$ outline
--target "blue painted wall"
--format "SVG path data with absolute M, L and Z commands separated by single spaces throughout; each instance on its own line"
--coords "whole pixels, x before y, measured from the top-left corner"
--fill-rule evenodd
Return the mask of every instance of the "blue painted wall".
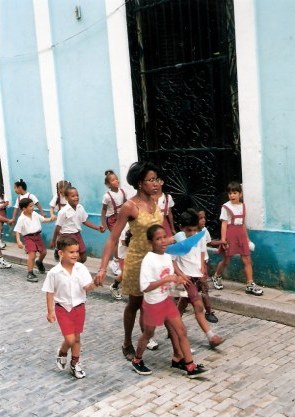
M 38 65 L 38 58 L 36 52 L 36 41 L 34 27 L 34 18 L 31 0 L 12 0 L 8 2 L 0 2 L 0 14 L 1 18 L 0 31 L 1 73 L 1 85 L 5 127 L 7 138 L 7 148 L 9 159 L 10 178 L 14 182 L 22 177 L 28 184 L 28 190 L 38 195 L 42 204 L 47 204 L 48 196 L 44 192 L 44 184 L 50 184 L 49 166 L 44 124 L 44 117 L 41 102 L 40 81 Z M 13 184 L 10 185 L 13 191 Z
M 261 127 L 263 138 L 263 155 L 266 225 L 266 229 L 289 230 L 295 230 L 295 219 L 294 215 L 295 199 L 295 172 L 294 168 L 295 162 L 295 149 L 294 130 L 295 108 L 294 104 L 295 90 L 294 76 L 295 72 L 295 27 L 294 23 L 295 9 L 295 0 L 284 0 L 283 2 L 275 0 L 260 0 L 255 2 L 257 20 L 256 25 L 258 49 L 257 53 L 259 64 L 261 111 Z
M 112 91 L 108 50 L 108 44 L 104 1 L 88 0 L 79 2 L 82 16 L 81 20 L 75 20 L 74 11 L 77 2 L 69 0 L 65 2 L 50 2 L 51 27 L 53 44 L 55 44 L 54 53 L 56 72 L 62 135 L 62 140 L 65 175 L 79 190 L 82 204 L 92 213 L 100 212 L 102 195 L 105 191 L 103 172 L 107 169 L 111 168 L 118 172 L 119 166 L 117 152 L 113 110 Z
M 249 238 L 255 243 L 255 250 L 252 254 L 254 280 L 258 284 L 295 291 L 295 234 L 288 232 L 258 231 L 249 231 Z M 243 265 L 239 256 L 234 256 L 230 265 L 224 272 L 223 276 L 231 280 L 245 283 L 245 278 L 243 272 Z M 217 264 L 222 258 L 218 255 L 210 253 L 210 273 L 214 272 Z

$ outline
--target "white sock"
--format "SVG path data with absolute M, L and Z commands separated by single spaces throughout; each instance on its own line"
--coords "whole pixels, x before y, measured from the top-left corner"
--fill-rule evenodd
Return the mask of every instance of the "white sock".
M 214 335 L 215 335 L 213 331 L 211 330 L 209 330 L 206 334 L 206 335 L 209 341 Z

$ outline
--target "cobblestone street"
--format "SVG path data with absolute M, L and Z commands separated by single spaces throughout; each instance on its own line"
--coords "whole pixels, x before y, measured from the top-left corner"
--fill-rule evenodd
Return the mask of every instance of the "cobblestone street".
M 107 288 L 99 289 L 88 296 L 86 325 L 82 338 L 82 350 L 81 361 L 87 374 L 85 379 L 77 380 L 68 373 L 59 371 L 55 365 L 55 353 L 62 339 L 57 324 L 51 325 L 46 320 L 45 294 L 41 292 L 43 276 L 36 285 L 25 281 L 26 269 L 15 264 L 11 270 L 0 270 L 1 301 L 0 308 L 1 339 L 0 343 L 1 377 L 0 397 L 1 401 L 0 416 L 40 417 L 53 416 L 97 417 L 134 416 L 153 417 L 157 416 L 244 417 L 256 416 L 265 417 L 295 417 L 295 328 L 271 322 L 218 311 L 219 323 L 213 326 L 226 340 L 220 349 L 210 350 L 206 339 L 197 326 L 191 308 L 183 316 L 188 329 L 189 337 L 196 361 L 205 364 L 210 371 L 194 381 L 170 369 L 171 347 L 164 328 L 157 329 L 155 337 L 160 345 L 159 350 L 154 352 L 147 351 L 143 360 L 154 371 L 151 376 L 146 377 L 135 374 L 121 353 L 122 335 L 122 317 L 125 301 L 113 301 Z M 138 325 L 134 333 L 134 344 L 139 333 Z

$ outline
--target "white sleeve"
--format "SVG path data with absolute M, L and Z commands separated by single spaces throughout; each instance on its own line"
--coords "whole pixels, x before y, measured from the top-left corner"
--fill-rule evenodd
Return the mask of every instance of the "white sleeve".
M 66 214 L 65 214 L 66 212 L 62 210 L 60 211 L 59 211 L 57 216 L 56 225 L 62 227 L 62 225 L 63 225 L 66 218 Z
M 148 254 L 143 258 L 142 264 L 141 262 L 140 277 L 140 290 L 143 292 L 149 285 L 151 281 L 150 279 L 151 275 L 151 269 L 150 260 Z
M 171 195 L 169 193 L 168 196 L 168 207 L 171 208 L 175 205 L 174 201 Z
M 81 272 L 79 275 L 80 285 L 81 283 L 82 288 L 87 285 L 91 283 L 92 283 L 92 278 L 90 273 L 86 266 L 82 264 L 79 265 Z
M 14 208 L 19 208 L 19 198 L 17 198 L 15 203 Z
M 223 220 L 229 222 L 231 218 L 231 216 L 229 216 L 227 209 L 224 207 L 221 208 L 220 220 Z
M 19 217 L 14 228 L 14 232 L 18 232 L 18 233 L 22 234 L 22 226 L 23 224 L 22 219 L 23 218 Z
M 88 216 L 88 215 L 83 206 L 81 207 L 82 211 L 81 209 L 81 215 L 82 223 L 83 223 L 87 220 Z
M 55 292 L 54 283 L 54 278 L 55 276 L 53 272 L 51 271 L 48 272 L 42 287 L 42 291 L 45 292 L 53 293 Z
M 111 200 L 109 194 L 107 193 L 105 193 L 102 200 L 102 204 L 107 205 L 109 205 Z
M 33 194 L 29 193 L 29 197 L 27 198 L 29 198 L 33 201 L 34 205 L 39 202 L 38 198 Z
M 211 240 L 211 236 L 207 228 L 206 227 L 205 233 L 205 237 L 204 235 L 206 243 L 206 244 L 210 243 L 212 239 Z
M 54 208 L 56 207 L 57 199 L 57 194 L 55 194 L 51 200 L 49 204 L 50 206 L 50 207 Z

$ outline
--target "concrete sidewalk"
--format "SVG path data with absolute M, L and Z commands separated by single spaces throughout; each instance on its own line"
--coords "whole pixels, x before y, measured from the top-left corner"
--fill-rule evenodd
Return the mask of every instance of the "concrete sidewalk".
M 230 281 L 224 280 L 224 289 L 221 291 L 215 290 L 210 284 L 210 294 L 212 305 L 215 309 L 225 311 L 250 317 L 273 321 L 295 327 L 295 292 L 284 291 L 271 288 L 264 288 L 264 295 L 260 297 L 245 294 L 245 285 Z M 4 257 L 9 261 L 17 264 L 26 265 L 26 255 L 24 251 L 19 249 L 15 243 L 8 243 L 3 252 Z M 100 265 L 100 259 L 88 257 L 86 264 L 91 274 L 95 274 L 98 270 Z M 44 263 L 47 270 L 56 264 L 54 259 L 52 250 L 48 250 L 48 253 Z M 106 280 L 106 284 L 110 284 L 114 277 L 108 273 Z

